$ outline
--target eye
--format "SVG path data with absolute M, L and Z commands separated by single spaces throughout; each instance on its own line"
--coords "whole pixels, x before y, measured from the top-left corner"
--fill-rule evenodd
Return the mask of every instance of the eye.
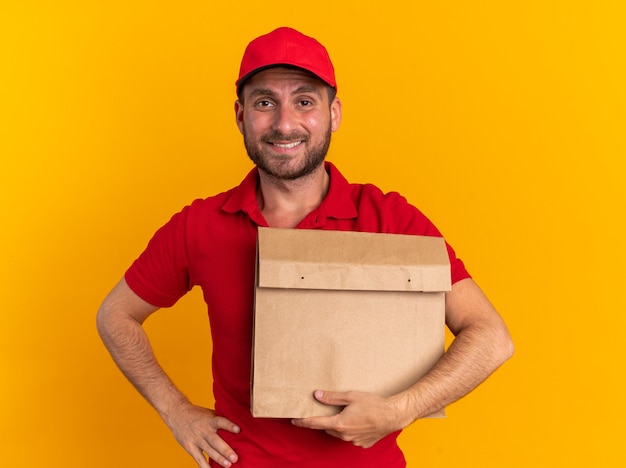
M 254 103 L 254 107 L 258 109 L 268 109 L 274 106 L 274 103 L 268 99 L 260 99 Z
M 304 99 L 300 101 L 299 105 L 303 107 L 307 107 L 312 105 L 313 103 L 312 101 L 305 99 Z

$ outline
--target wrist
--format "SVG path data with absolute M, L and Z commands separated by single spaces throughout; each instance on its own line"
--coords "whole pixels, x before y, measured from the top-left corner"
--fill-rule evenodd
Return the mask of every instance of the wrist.
M 192 406 L 188 399 L 183 394 L 177 393 L 179 394 L 174 394 L 154 405 L 157 411 L 161 417 L 168 426 L 171 426 L 176 419 L 186 412 L 189 407 Z
M 405 428 L 421 417 L 420 410 L 419 399 L 415 392 L 408 390 L 391 397 L 393 410 L 397 416 L 397 420 L 399 423 L 401 429 Z

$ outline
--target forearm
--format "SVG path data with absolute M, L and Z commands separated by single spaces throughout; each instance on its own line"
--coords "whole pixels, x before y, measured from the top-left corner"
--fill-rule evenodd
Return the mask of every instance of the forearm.
M 187 399 L 176 387 L 157 362 L 150 343 L 141 323 L 131 317 L 116 316 L 106 309 L 102 309 L 98 315 L 98 330 L 105 345 L 117 365 L 130 382 L 159 413 L 163 419 L 167 422 L 170 416 L 177 408 L 188 403 Z
M 313 417 L 292 421 L 297 426 L 320 430 L 361 447 L 369 447 L 392 432 L 403 429 L 416 420 L 434 413 L 470 392 L 512 355 L 513 347 L 507 328 L 499 315 L 475 283 L 470 278 L 454 284 L 451 292 L 446 295 L 446 324 L 455 335 L 455 339 L 447 351 L 433 368 L 410 388 L 388 398 L 360 392 L 315 391 L 315 398 L 324 404 L 344 407 L 340 413 L 332 416 Z
M 405 428 L 418 419 L 434 413 L 450 403 L 464 396 L 477 386 L 508 358 L 512 352 L 511 340 L 503 324 L 494 319 L 491 323 L 477 323 L 471 326 L 466 326 L 457 335 L 454 342 L 432 370 L 406 391 L 387 398 L 360 392 L 341 392 L 315 391 L 315 398 L 324 404 L 345 407 L 340 413 L 332 416 L 307 418 L 292 421 L 297 426 L 323 430 L 334 436 L 358 446 L 369 447 L 390 433 Z
M 199 468 L 209 468 L 206 455 L 226 468 L 237 462 L 237 455 L 218 433 L 219 429 L 238 434 L 240 428 L 227 418 L 216 416 L 214 410 L 193 405 L 186 398 L 176 387 L 157 362 L 147 336 L 142 325 L 149 315 L 159 309 L 143 300 L 130 289 L 123 278 L 105 299 L 97 314 L 97 327 L 104 343 L 116 363 L 126 377 L 158 412 L 183 448 L 193 457 Z
M 415 384 L 410 388 L 398 395 L 395 399 L 406 419 L 401 426 L 405 427 L 418 419 L 432 414 L 464 396 L 473 390 L 511 356 L 512 346 L 507 330 L 500 324 L 489 325 L 479 324 L 465 328 L 456 336 L 450 347 L 434 367 Z

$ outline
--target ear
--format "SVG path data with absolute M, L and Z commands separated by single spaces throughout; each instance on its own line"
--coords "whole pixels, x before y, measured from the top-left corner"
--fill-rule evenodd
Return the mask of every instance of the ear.
M 330 107 L 331 117 L 331 129 L 333 132 L 337 131 L 341 122 L 342 118 L 342 105 L 341 100 L 337 97 L 335 97 L 332 102 Z
M 240 132 L 243 134 L 243 112 L 244 106 L 242 102 L 240 100 L 236 100 L 234 104 L 234 109 L 236 118 L 236 122 Z

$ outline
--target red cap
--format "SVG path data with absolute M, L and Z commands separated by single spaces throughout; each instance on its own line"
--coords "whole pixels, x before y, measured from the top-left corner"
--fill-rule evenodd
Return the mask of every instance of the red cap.
M 242 84 L 254 74 L 268 68 L 284 65 L 297 67 L 314 74 L 333 88 L 337 87 L 334 73 L 334 69 L 327 51 L 323 45 L 313 38 L 305 35 L 291 28 L 281 27 L 265 35 L 258 37 L 249 43 L 244 53 L 240 68 L 239 77 L 236 83 L 238 96 Z

